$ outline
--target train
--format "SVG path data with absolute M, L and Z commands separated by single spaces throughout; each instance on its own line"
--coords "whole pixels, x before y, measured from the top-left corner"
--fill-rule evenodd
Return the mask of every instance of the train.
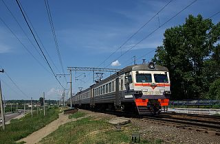
M 163 108 L 168 106 L 171 93 L 170 88 L 170 81 L 169 72 L 167 68 L 163 66 L 154 64 L 153 62 L 143 64 L 137 64 L 125 67 L 119 71 L 108 77 L 92 85 L 88 88 L 77 93 L 68 100 L 68 105 L 71 99 L 74 107 L 79 108 L 89 109 L 110 110 L 114 110 L 126 112 L 134 112 L 140 115 L 153 114 L 159 114 Z

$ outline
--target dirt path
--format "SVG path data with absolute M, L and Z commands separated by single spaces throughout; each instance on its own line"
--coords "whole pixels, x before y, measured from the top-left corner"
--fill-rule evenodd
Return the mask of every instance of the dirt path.
M 42 139 L 57 129 L 58 129 L 59 126 L 66 123 L 71 121 L 72 120 L 68 118 L 68 115 L 64 115 L 63 113 L 59 114 L 59 118 L 56 120 L 47 125 L 41 129 L 33 133 L 25 138 L 22 139 L 17 142 L 21 142 L 23 141 L 27 143 L 25 144 L 33 144 L 37 143 Z

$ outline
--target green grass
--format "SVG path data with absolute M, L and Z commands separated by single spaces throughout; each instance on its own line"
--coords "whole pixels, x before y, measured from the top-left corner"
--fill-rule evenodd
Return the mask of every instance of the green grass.
M 169 108 L 199 108 L 212 109 L 220 109 L 220 105 L 204 106 L 190 106 L 182 105 L 178 105 L 172 106 L 174 105 L 169 105 Z
M 135 128 L 130 124 L 127 125 L 122 127 L 121 130 L 117 130 L 114 126 L 108 123 L 104 120 L 97 120 L 91 117 L 86 117 L 88 118 L 83 118 L 79 120 L 71 122 L 61 126 L 57 130 L 46 137 L 41 141 L 41 143 L 46 144 L 52 144 L 50 143 L 57 144 L 62 144 L 60 143 L 67 144 L 75 144 L 79 143 L 84 144 L 112 144 L 131 143 L 131 136 L 134 131 L 136 131 L 136 128 Z M 161 140 L 151 141 L 146 140 L 142 139 L 140 143 L 161 143 Z
M 76 118 L 84 117 L 86 114 L 87 113 L 79 112 L 79 111 L 73 114 L 69 115 L 69 119 Z
M 0 144 L 13 144 L 18 140 L 25 137 L 30 134 L 39 129 L 45 126 L 45 125 L 58 118 L 58 112 L 59 112 L 58 108 L 49 108 L 48 110 L 47 108 L 46 116 L 44 117 L 42 112 L 37 115 L 37 114 L 35 111 L 32 118 L 30 114 L 29 114 L 24 117 L 20 119 L 13 119 L 9 125 L 6 125 L 6 130 L 2 131 L 4 130 L 0 129 Z

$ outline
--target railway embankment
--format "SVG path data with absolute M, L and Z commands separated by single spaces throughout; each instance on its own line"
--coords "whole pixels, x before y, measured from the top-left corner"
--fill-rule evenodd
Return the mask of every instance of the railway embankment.
M 210 143 L 219 143 L 220 139 L 220 136 L 210 132 L 206 133 L 198 128 L 185 124 L 175 123 L 174 120 L 171 122 L 160 120 L 155 120 L 146 118 L 131 118 L 133 117 L 125 118 L 113 114 L 109 114 L 84 110 L 79 110 L 78 112 L 70 116 L 71 121 L 61 126 L 55 131 L 43 139 L 40 143 L 46 144 L 53 143 L 115 143 L 132 143 L 132 136 L 140 137 L 140 143 L 188 143 L 195 144 L 199 143 L 203 144 Z M 124 119 L 130 122 L 126 123 L 110 124 L 109 121 L 113 121 L 115 120 L 119 122 Z M 177 115 L 174 116 L 177 118 Z

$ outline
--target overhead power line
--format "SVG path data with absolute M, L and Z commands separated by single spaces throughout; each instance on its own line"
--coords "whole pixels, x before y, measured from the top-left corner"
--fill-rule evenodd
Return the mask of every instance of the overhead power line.
M 44 0 L 46 9 L 47 10 L 47 14 L 51 29 L 53 36 L 53 37 L 55 44 L 56 49 L 59 59 L 60 64 L 62 69 L 62 72 L 65 73 L 64 70 L 63 64 L 62 60 L 59 46 L 55 30 L 53 22 L 52 15 L 50 10 L 50 6 L 49 5 L 48 0 Z M 65 79 L 67 83 L 66 76 L 65 78 Z
M 16 87 L 22 94 L 28 98 L 30 98 L 30 96 L 29 96 L 20 89 L 20 88 L 14 81 L 8 74 L 6 71 L 4 72 L 6 75 L 10 80 Z
M 126 51 L 114 60 L 114 61 L 117 60 L 127 53 L 139 44 L 150 36 L 163 26 L 173 19 L 189 7 L 197 1 L 198 0 L 195 0 L 193 1 L 177 13 L 161 25 L 157 28 L 154 30 L 149 34 L 136 43 L 136 44 L 131 47 Z M 111 65 L 111 62 L 110 64 L 105 67 L 107 67 Z
M 220 11 L 217 12 L 208 18 L 212 18 L 219 14 L 220 14 Z
M 5 85 L 12 90 L 15 94 L 19 95 L 21 94 L 19 94 L 7 83 L 3 80 L 1 78 L 1 80 L 4 84 Z
M 54 72 L 54 71 L 51 66 L 48 60 L 41 47 L 39 43 L 36 38 L 35 34 L 34 34 L 32 29 L 29 24 L 29 22 L 28 22 L 26 17 L 20 4 L 18 0 L 16 0 L 17 4 L 19 8 L 26 23 L 35 41 L 42 54 L 44 58 L 47 63 L 47 64 L 52 72 L 55 78 L 63 89 L 64 87 L 63 86 L 57 78 Z
M 121 47 L 119 47 L 111 54 L 101 63 L 98 67 L 104 63 L 113 55 L 119 50 L 130 40 L 138 33 L 149 23 L 162 11 L 174 0 L 171 0 L 165 5 L 153 16 L 136 31 L 123 43 L 121 43 L 123 44 L 119 46 Z
M 2 0 L 2 1 L 4 5 L 11 15 L 20 28 L 27 38 L 31 44 L 35 49 L 39 55 L 43 58 L 41 54 L 40 53 L 37 48 L 30 39 L 20 24 L 12 12 L 4 1 L 5 0 Z
M 33 25 L 26 12 L 24 8 L 23 8 L 21 3 L 19 3 L 21 8 L 22 9 L 24 14 L 26 18 L 29 23 L 30 27 L 31 27 L 33 32 L 35 33 L 36 39 L 40 40 L 39 41 L 39 45 L 40 43 L 42 47 L 49 59 L 48 62 L 50 60 L 52 64 L 56 69 L 59 73 L 59 70 L 55 64 L 50 56 L 50 55 L 42 42 L 39 36 L 38 35 L 38 34 L 35 29 Z M 46 60 L 45 62 L 47 63 Z
M 44 69 L 50 73 L 43 65 L 31 52 L 22 42 L 12 30 L 11 28 L 10 30 L 10 28 L 4 21 L 0 16 L 0 19 L 2 22 L 7 28 L 14 36 L 20 43 L 29 54 L 36 60 L 38 64 L 42 66 Z
M 141 56 L 137 59 L 135 60 L 138 60 L 145 57 L 147 55 L 155 51 L 156 50 L 151 50 L 150 52 L 146 53 L 145 54 Z M 219 11 L 215 13 L 209 17 L 207 18 L 212 18 L 219 14 L 220 14 L 220 11 Z M 194 4 L 194 1 L 193 2 Z
M 121 45 L 112 53 L 101 63 L 96 67 L 98 67 L 105 63 L 107 60 L 119 50 L 129 41 L 137 34 L 149 23 L 157 16 L 158 16 L 159 12 L 160 14 L 162 10 L 163 11 L 173 0 L 171 0 L 166 4 L 154 15 L 145 23 L 137 30 L 124 42 L 121 44 L 123 45 Z

